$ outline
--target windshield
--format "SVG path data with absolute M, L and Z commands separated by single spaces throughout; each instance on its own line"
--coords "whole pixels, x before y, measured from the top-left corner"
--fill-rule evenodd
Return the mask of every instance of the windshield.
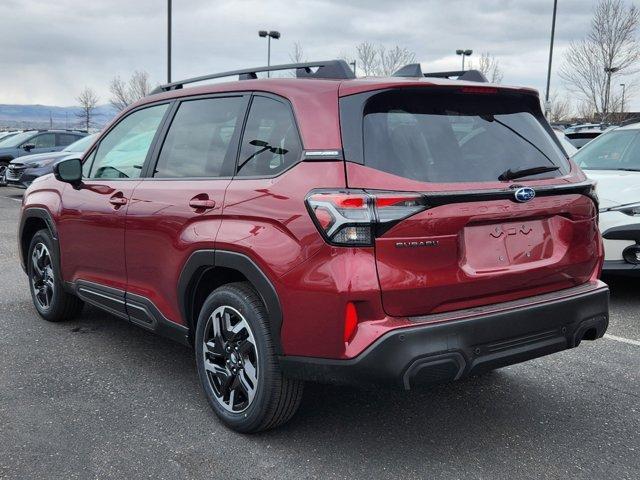
M 16 147 L 33 136 L 36 132 L 24 132 L 12 136 L 3 140 L 0 140 L 0 148 L 9 148 Z
M 364 161 L 367 166 L 410 179 L 426 182 L 470 182 L 495 181 L 508 170 L 515 172 L 541 167 L 559 167 L 554 170 L 526 176 L 530 178 L 550 178 L 568 173 L 569 167 L 564 154 L 522 95 L 442 93 L 421 92 L 407 89 L 380 93 L 369 99 L 364 112 Z
M 85 152 L 91 145 L 97 134 L 93 134 L 82 138 L 64 148 L 63 151 L 66 152 Z
M 574 159 L 581 168 L 589 170 L 636 170 L 640 171 L 640 142 L 638 136 L 639 130 L 616 130 L 602 135 L 595 139 L 575 154 Z

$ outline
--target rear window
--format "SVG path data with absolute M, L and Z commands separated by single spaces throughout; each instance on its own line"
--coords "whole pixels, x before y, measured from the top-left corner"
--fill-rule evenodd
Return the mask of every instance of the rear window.
M 569 167 L 565 156 L 541 121 L 531 103 L 534 99 L 512 94 L 471 94 L 455 92 L 427 92 L 411 90 L 393 90 L 374 95 L 366 103 L 363 113 L 363 158 L 367 166 L 413 180 L 444 183 L 496 181 L 500 175 L 509 169 L 513 171 L 543 166 L 557 166 L 560 170 L 527 177 L 532 178 L 548 178 L 568 174 Z

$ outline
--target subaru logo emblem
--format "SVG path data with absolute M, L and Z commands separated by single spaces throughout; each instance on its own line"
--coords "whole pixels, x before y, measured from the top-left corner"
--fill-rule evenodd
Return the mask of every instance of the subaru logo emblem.
M 520 188 L 515 191 L 515 197 L 516 201 L 521 202 L 526 202 L 532 200 L 535 196 L 535 192 L 532 188 L 526 187 L 522 187 L 524 188 Z

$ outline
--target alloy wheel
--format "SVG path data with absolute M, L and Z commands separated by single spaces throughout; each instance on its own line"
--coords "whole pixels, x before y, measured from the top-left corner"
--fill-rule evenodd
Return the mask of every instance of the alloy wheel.
M 254 336 L 250 326 L 246 319 L 235 309 L 229 306 L 221 306 L 216 309 L 208 319 L 204 332 L 202 350 L 204 369 L 217 402 L 226 410 L 233 413 L 240 413 L 249 407 L 255 396 L 258 384 L 258 353 Z
M 36 301 L 41 308 L 47 310 L 51 305 L 55 290 L 53 266 L 50 253 L 47 247 L 42 243 L 37 243 L 34 248 L 31 255 L 32 273 L 31 283 Z

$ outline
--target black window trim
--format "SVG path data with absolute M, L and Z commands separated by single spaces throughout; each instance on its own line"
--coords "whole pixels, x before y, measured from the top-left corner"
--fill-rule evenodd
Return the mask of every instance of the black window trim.
M 93 153 L 97 151 L 102 141 L 114 128 L 131 115 L 141 110 L 166 104 L 168 107 L 163 116 L 151 142 L 151 148 L 148 149 L 147 155 L 143 164 L 140 176 L 135 178 L 90 178 L 92 177 L 83 178 L 83 181 L 87 181 L 91 182 L 98 181 L 125 181 L 140 180 L 145 172 L 153 150 L 158 138 L 158 134 L 162 129 L 167 121 L 167 117 L 175 102 L 174 98 L 165 100 L 141 105 L 131 110 L 110 125 L 109 128 L 102 132 L 99 138 L 94 143 L 91 149 L 84 153 L 81 159 L 82 165 L 90 158 Z M 90 171 L 93 168 L 91 164 Z
M 305 148 L 302 139 L 295 110 L 289 100 L 284 97 L 271 93 L 259 91 L 254 91 L 251 96 L 251 100 L 247 108 L 237 152 L 233 178 L 234 180 L 245 180 L 268 179 L 277 178 L 290 170 L 296 166 L 304 160 L 304 156 Z M 262 175 L 238 176 L 238 164 L 247 122 L 252 104 L 255 97 L 260 97 L 269 98 L 285 105 L 289 110 L 291 114 L 301 150 L 301 154 L 299 159 L 286 168 L 273 175 Z
M 285 97 L 268 92 L 260 91 L 246 91 L 242 90 L 212 93 L 165 99 L 156 102 L 143 104 L 129 111 L 116 122 L 110 125 L 108 129 L 101 133 L 99 138 L 87 152 L 81 158 L 83 165 L 99 147 L 103 139 L 128 116 L 143 109 L 165 104 L 169 105 L 152 140 L 151 147 L 147 153 L 140 176 L 134 179 L 122 178 L 97 179 L 91 178 L 86 178 L 87 181 L 103 180 L 116 181 L 128 181 L 132 180 L 147 181 L 177 181 L 238 180 L 250 180 L 275 178 L 287 172 L 304 160 L 305 149 L 296 113 L 290 101 Z M 153 177 L 161 149 L 171 124 L 180 105 L 183 102 L 201 99 L 225 97 L 241 97 L 245 98 L 244 111 L 241 128 L 238 132 L 235 142 L 236 151 L 235 160 L 229 175 L 213 177 L 191 177 L 157 178 Z M 289 167 L 273 175 L 237 176 L 237 168 L 241 148 L 241 144 L 253 99 L 257 96 L 266 97 L 284 104 L 288 107 L 292 116 L 301 149 L 301 156 L 299 160 L 293 163 Z
M 241 97 L 244 103 L 241 107 L 245 110 L 241 114 L 243 118 L 241 128 L 235 131 L 230 143 L 230 149 L 235 145 L 238 149 L 242 135 L 250 101 L 251 92 L 243 91 L 229 91 L 227 92 L 220 92 L 176 98 L 167 118 L 166 121 L 159 130 L 160 134 L 157 139 L 154 137 L 154 145 L 152 149 L 152 155 L 148 158 L 140 178 L 143 181 L 195 181 L 228 180 L 233 178 L 233 173 L 235 162 L 237 162 L 237 154 L 234 161 L 229 161 L 228 165 L 223 164 L 222 171 L 225 175 L 210 177 L 165 177 L 157 178 L 153 176 L 158 163 L 159 157 L 170 127 L 181 104 L 185 102 L 215 98 Z

